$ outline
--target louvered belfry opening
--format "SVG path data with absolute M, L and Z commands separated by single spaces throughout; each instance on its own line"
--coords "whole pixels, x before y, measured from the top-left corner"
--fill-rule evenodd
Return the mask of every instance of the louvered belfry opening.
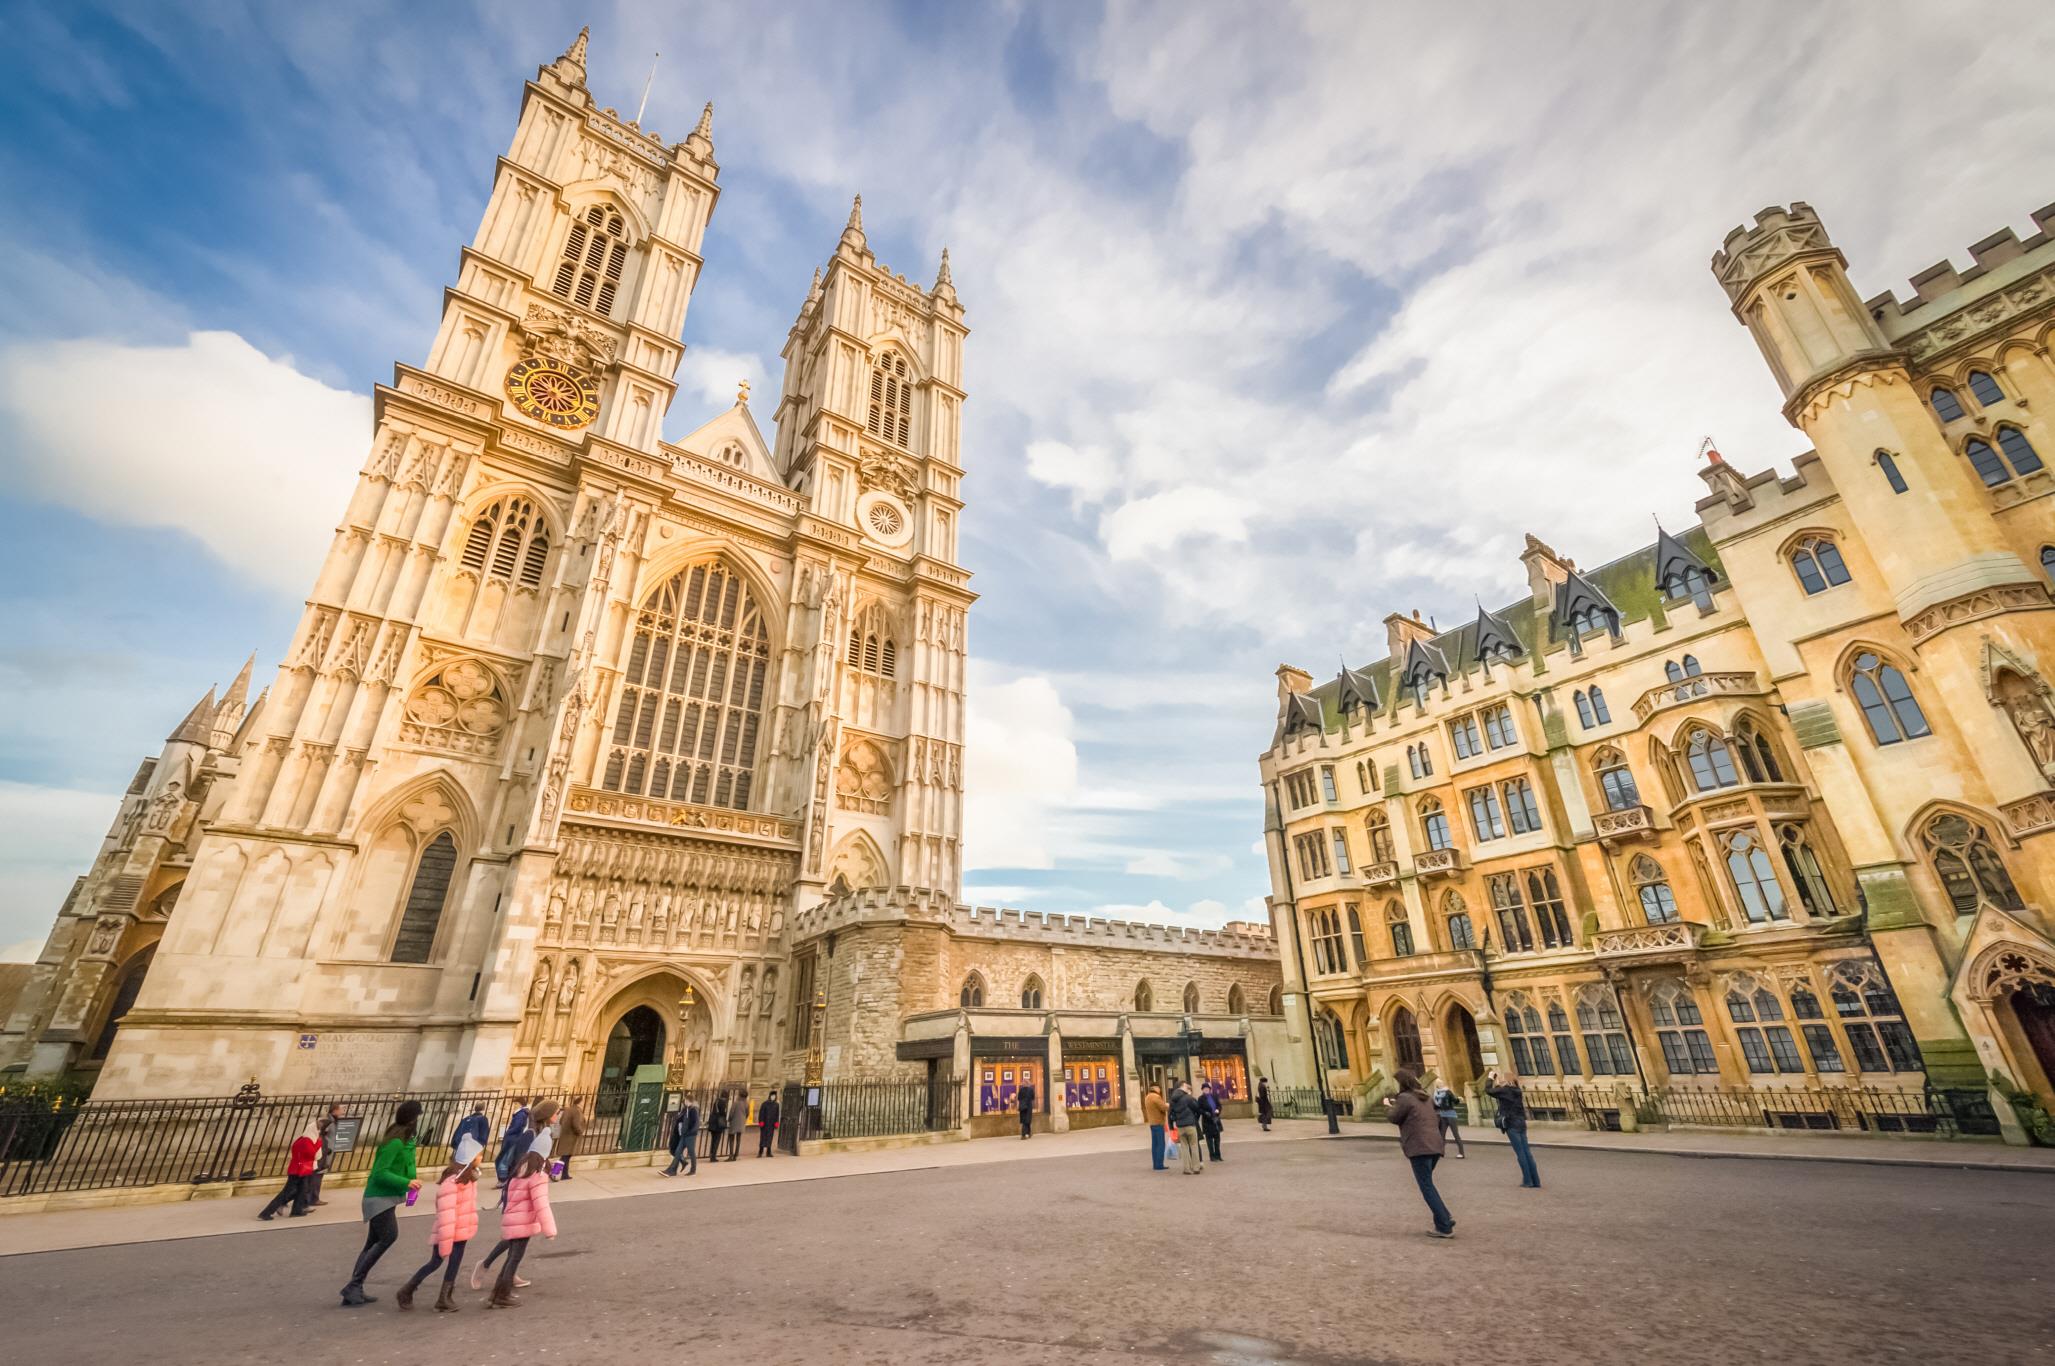
M 622 216 L 600 205 L 593 205 L 572 224 L 552 286 L 554 294 L 609 316 L 625 267 L 627 246 Z

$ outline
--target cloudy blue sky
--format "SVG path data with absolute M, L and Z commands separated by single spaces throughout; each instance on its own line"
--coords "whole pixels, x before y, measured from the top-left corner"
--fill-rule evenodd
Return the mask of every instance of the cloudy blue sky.
M 2055 12 L 2021 5 L 1425 5 L 486 3 L 13 3 L 7 8 L 15 58 L 0 93 L 0 620 L 0 956 L 29 957 L 139 759 L 250 650 L 274 667 L 368 439 L 370 385 L 423 355 L 530 75 L 591 23 L 591 85 L 603 102 L 633 108 L 654 51 L 664 53 L 645 123 L 676 139 L 711 98 L 724 190 L 685 335 L 691 350 L 671 437 L 726 406 L 736 378 L 771 376 L 787 324 L 858 190 L 874 250 L 898 271 L 927 280 L 945 244 L 972 324 L 964 554 L 985 597 L 973 617 L 972 898 L 1219 923 L 1265 891 L 1255 759 L 1271 731 L 1274 666 L 1286 659 L 1320 673 L 1381 654 L 1385 613 L 1416 608 L 1448 619 L 1517 589 L 1524 530 L 1594 563 L 1691 514 L 1694 448 L 1708 432 L 1743 467 L 1785 462 L 1803 447 L 1705 267 L 1725 231 L 1763 205 L 1802 197 L 1820 209 L 1866 295 L 1903 279 L 2055 198 L 2055 113 L 2045 70 Z

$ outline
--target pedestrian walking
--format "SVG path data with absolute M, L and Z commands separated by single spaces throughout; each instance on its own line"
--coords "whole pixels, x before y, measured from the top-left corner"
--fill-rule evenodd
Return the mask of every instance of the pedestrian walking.
M 774 1090 L 768 1093 L 758 1109 L 759 1145 L 757 1157 L 761 1158 L 774 1156 L 773 1142 L 782 1112 Z
M 709 1136 L 708 1162 L 718 1162 L 721 1158 L 721 1152 L 728 1124 L 729 1098 L 725 1090 L 716 1093 L 709 1105 L 706 1120 L 706 1129 Z
M 580 1139 L 586 1131 L 585 1117 L 577 1106 L 567 1103 L 559 1110 L 552 1139 L 555 1161 L 551 1179 L 569 1180 L 571 1163 Z
M 1459 1159 L 1466 1158 L 1466 1151 L 1459 1128 L 1459 1098 L 1445 1082 L 1437 1082 L 1431 1096 L 1432 1104 L 1437 1116 L 1439 1131 L 1445 1142 L 1450 1138 L 1454 1139 Z
M 479 1166 L 484 1150 L 484 1139 L 468 1131 L 456 1142 L 451 1161 L 437 1181 L 431 1240 L 431 1258 L 395 1293 L 395 1303 L 401 1310 L 412 1310 L 414 1292 L 439 1266 L 446 1269 L 434 1308 L 440 1312 L 455 1312 L 454 1289 L 468 1241 L 476 1235 L 478 1224 L 476 1188 Z
M 1020 1137 L 1024 1140 L 1032 1136 L 1034 1116 L 1037 1099 L 1037 1089 L 1031 1081 L 1023 1081 L 1016 1095 L 1016 1101 L 1020 1123 Z
M 1386 1098 L 1387 1118 L 1400 1128 L 1401 1151 L 1410 1162 L 1416 1182 L 1432 1216 L 1436 1237 L 1453 1237 L 1456 1222 L 1434 1186 L 1433 1172 L 1445 1150 L 1437 1116 L 1416 1075 L 1407 1069 L 1396 1072 L 1397 1093 Z
M 520 1153 L 515 1150 L 525 1151 L 526 1144 L 517 1142 L 528 1130 L 530 1111 L 528 1107 L 529 1096 L 516 1096 L 516 1108 L 503 1132 L 495 1159 L 495 1174 L 500 1187 L 504 1186 Z
M 1523 1092 L 1517 1078 L 1509 1078 L 1501 1085 L 1497 1071 L 1487 1073 L 1485 1090 L 1497 1104 L 1497 1125 L 1505 1133 L 1514 1152 L 1522 1175 L 1521 1188 L 1540 1188 L 1538 1171 L 1528 1143 L 1528 1115 Z
M 500 1239 L 479 1270 L 472 1273 L 472 1288 L 480 1289 L 482 1273 L 502 1256 L 506 1257 L 487 1302 L 487 1308 L 519 1307 L 512 1290 L 530 1285 L 517 1274 L 530 1239 L 538 1233 L 552 1240 L 558 1235 L 549 1198 L 554 1133 L 546 1131 L 537 1135 L 528 1153 L 522 1158 L 508 1184 L 508 1199 L 501 1217 Z
M 1199 1099 L 1201 1106 L 1201 1130 L 1206 1143 L 1208 1160 L 1216 1162 L 1224 1160 L 1221 1153 L 1221 1142 L 1224 1126 L 1224 1118 L 1219 1090 L 1209 1081 L 1203 1087 Z
M 332 1148 L 331 1135 L 336 1123 L 343 1115 L 344 1107 L 340 1101 L 331 1105 L 319 1124 L 318 1137 L 321 1147 L 316 1167 L 306 1186 L 306 1203 L 309 1208 L 317 1208 L 328 1203 L 320 1197 L 322 1182 L 331 1165 L 334 1154 Z
M 1274 1119 L 1274 1106 L 1270 1092 L 1270 1085 L 1266 1077 L 1259 1076 L 1256 1099 L 1258 1120 L 1263 1131 L 1269 1132 Z
M 672 1162 L 660 1175 L 668 1177 L 678 1174 L 682 1166 L 688 1175 L 696 1174 L 697 1158 L 696 1150 L 701 1124 L 701 1110 L 689 1094 L 684 1097 L 674 1125 L 671 1147 Z
M 415 1132 L 421 1109 L 419 1101 L 401 1102 L 377 1149 L 365 1184 L 361 1210 L 367 1225 L 367 1238 L 354 1266 L 352 1277 L 341 1293 L 343 1307 L 357 1307 L 375 1300 L 364 1292 L 364 1280 L 397 1238 L 397 1207 L 422 1183 L 417 1179 Z
M 511 1133 L 506 1141 L 507 1149 L 502 1158 L 506 1165 L 507 1177 L 500 1185 L 500 1208 L 504 1211 L 507 1201 L 507 1184 L 523 1158 L 531 1151 L 533 1144 L 546 1134 L 550 1134 L 557 1120 L 558 1106 L 554 1101 L 538 1100 L 527 1112 L 523 1127 L 517 1132 Z
M 310 1120 L 301 1136 L 295 1139 L 290 1149 L 287 1174 L 284 1185 L 256 1217 L 263 1221 L 269 1221 L 289 1202 L 292 1206 L 291 1217 L 301 1217 L 309 1213 L 308 1188 L 314 1178 L 321 1149 L 320 1120 Z
M 1168 1118 L 1174 1132 L 1171 1136 L 1178 1146 L 1182 1160 L 1182 1170 L 1187 1174 L 1202 1174 L 1202 1140 L 1199 1128 L 1201 1107 L 1183 1081 L 1175 1081 L 1168 1103 Z
M 1165 1170 L 1166 1128 L 1168 1121 L 1169 1107 L 1161 1092 L 1160 1087 L 1152 1083 L 1148 1087 L 1142 1102 L 1145 1122 L 1149 1127 L 1153 1170 Z
M 490 1123 L 482 1103 L 473 1105 L 471 1113 L 458 1123 L 451 1135 L 449 1142 L 453 1152 L 466 1136 L 474 1137 L 482 1147 L 490 1141 Z
M 739 1152 L 743 1130 L 748 1127 L 749 1114 L 746 1090 L 738 1090 L 734 1095 L 728 1115 L 727 1138 L 727 1159 L 732 1162 L 739 1160 Z

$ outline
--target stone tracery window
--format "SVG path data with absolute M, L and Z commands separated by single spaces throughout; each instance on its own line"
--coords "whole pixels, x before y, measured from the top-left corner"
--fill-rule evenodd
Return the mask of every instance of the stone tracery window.
M 1636 782 L 1624 756 L 1618 748 L 1609 745 L 1601 748 L 1594 754 L 1591 760 L 1607 809 L 1613 811 L 1628 810 L 1641 804 Z
M 1679 917 L 1678 909 L 1666 872 L 1654 859 L 1645 854 L 1636 854 L 1630 865 L 1630 872 L 1645 921 L 1651 925 L 1674 923 Z
M 1359 906 L 1355 902 L 1346 903 L 1346 910 L 1350 943 L 1358 968 L 1367 967 L 1370 960 L 1367 949 Z
M 964 1009 L 979 1008 L 984 1005 L 985 993 L 985 984 L 982 975 L 973 971 L 967 976 L 959 992 L 959 1006 Z
M 1701 728 L 1693 731 L 1684 750 L 1694 787 L 1698 792 L 1708 792 L 1738 785 L 1740 778 L 1729 743 L 1723 738 L 1708 729 Z
M 1488 879 L 1488 890 L 1500 931 L 1503 950 L 1508 953 L 1533 951 L 1534 939 L 1516 874 L 1503 872 Z
M 1441 907 L 1447 935 L 1448 947 L 1453 950 L 1468 950 L 1476 947 L 1473 923 L 1464 901 L 1459 892 L 1452 888 L 1443 895 Z
M 1930 735 L 1931 729 L 1901 670 L 1872 650 L 1863 650 L 1854 655 L 1847 666 L 1847 685 L 1861 709 L 1865 723 L 1875 743 L 1881 746 Z
M 1744 716 L 1736 723 L 1732 747 L 1738 754 L 1742 768 L 1749 782 L 1756 783 L 1766 782 L 1779 783 L 1785 780 L 1776 752 L 1760 724 L 1752 717 Z
M 1850 575 L 1841 554 L 1832 538 L 1822 535 L 1812 535 L 1801 540 L 1789 551 L 1788 558 L 1805 594 L 1811 596 L 1850 582 Z
M 1749 1071 L 1756 1074 L 1788 1073 L 1801 1075 L 1806 1069 L 1795 1038 L 1785 1020 L 1784 1008 L 1773 991 L 1760 985 L 1750 992 L 1750 982 L 1743 980 L 1731 987 L 1725 998 L 1730 1019 L 1736 1027 L 1733 1031 Z
M 1836 964 L 1829 977 L 1830 995 L 1859 1070 L 1877 1072 L 1911 1072 L 1924 1070 L 1918 1045 L 1902 1017 L 1902 1009 L 1875 961 L 1847 960 Z
M 1193 981 L 1186 984 L 1183 994 L 1183 1012 L 1189 1014 L 1197 1013 L 1200 1008 L 1200 993 L 1197 983 Z
M 1810 915 L 1825 917 L 1837 915 L 1839 910 L 1823 865 L 1812 843 L 1806 827 L 1802 823 L 1788 822 L 1777 826 L 1777 834 L 1787 868 L 1790 872 L 1801 903 Z
M 856 739 L 847 745 L 836 773 L 836 803 L 847 809 L 878 813 L 889 809 L 892 787 L 891 767 L 876 745 L 865 739 Z
M 390 955 L 390 962 L 422 964 L 429 961 L 445 906 L 457 858 L 456 844 L 451 831 L 443 830 L 425 845 L 417 862 Z
M 528 498 L 510 497 L 497 500 L 479 512 L 470 526 L 460 558 L 460 565 L 483 578 L 495 578 L 529 587 L 540 587 L 550 551 L 550 535 L 544 519 Z
M 1391 863 L 1395 858 L 1395 848 L 1388 815 L 1381 807 L 1372 810 L 1365 817 L 1365 833 L 1370 847 L 1372 864 Z
M 1772 863 L 1759 838 L 1752 830 L 1729 832 L 1721 842 L 1731 881 L 1746 918 L 1751 923 L 1761 924 L 1790 919 L 1784 893 Z
M 628 245 L 622 215 L 602 204 L 593 204 L 571 224 L 551 287 L 557 296 L 609 316 L 624 270 Z
M 474 659 L 457 659 L 434 672 L 408 695 L 404 709 L 401 739 L 472 755 L 491 754 L 509 719 L 509 706 L 495 674 Z
M 1038 1010 L 1043 1008 L 1045 991 L 1043 983 L 1039 976 L 1031 975 L 1024 984 L 1021 993 L 1021 1008 L 1027 1010 Z
M 873 602 L 862 611 L 850 629 L 845 657 L 848 666 L 876 676 L 889 679 L 895 677 L 897 648 L 880 605 Z
M 1933 815 L 1920 829 L 1920 841 L 1958 916 L 1973 914 L 1984 900 L 2007 911 L 2023 910 L 2021 897 L 1997 849 L 1983 825 L 1951 810 Z
M 1528 899 L 1542 943 L 1547 948 L 1572 948 L 1575 942 L 1557 874 L 1552 867 L 1545 867 L 1527 871 L 1525 877 Z
M 1417 1022 L 1411 1010 L 1399 1005 L 1390 1014 L 1389 1029 L 1396 1066 L 1418 1073 L 1423 1068 L 1424 1056 Z
M 1433 797 L 1426 797 L 1420 803 L 1418 809 L 1424 839 L 1429 850 L 1444 850 L 1452 847 L 1453 840 L 1446 814 L 1439 800 Z
M 1227 1001 L 1228 1013 L 1235 1015 L 1241 1015 L 1246 1013 L 1246 996 L 1243 988 L 1239 983 L 1235 983 L 1230 986 Z
M 1135 989 L 1133 1001 L 1133 1009 L 1138 1013 L 1149 1013 L 1153 1011 L 1153 992 L 1150 984 L 1146 979 L 1139 982 Z
M 749 808 L 770 650 L 767 629 L 756 601 L 739 574 L 717 560 L 706 560 L 678 573 L 647 595 L 637 618 L 601 786 L 607 790 L 740 809 Z
M 912 385 L 908 363 L 903 355 L 895 350 L 887 350 L 873 362 L 866 428 L 873 435 L 903 447 L 909 444 Z
M 1523 1076 L 1554 1076 L 1556 1069 L 1541 1015 L 1532 1002 L 1524 993 L 1514 993 L 1507 1001 L 1502 1014 L 1516 1070 Z
M 1580 989 L 1577 996 L 1576 1015 L 1577 1027 L 1583 1038 L 1584 1050 L 1591 1072 L 1597 1075 L 1633 1076 L 1636 1070 L 1632 1049 L 1626 1037 L 1624 1022 L 1611 989 L 1603 984 L 1591 983 Z
M 1667 1070 L 1673 1075 L 1718 1074 L 1717 1056 L 1703 1024 L 1702 1013 L 1688 985 L 1680 980 L 1673 979 L 1656 985 L 1650 996 L 1649 1007 Z

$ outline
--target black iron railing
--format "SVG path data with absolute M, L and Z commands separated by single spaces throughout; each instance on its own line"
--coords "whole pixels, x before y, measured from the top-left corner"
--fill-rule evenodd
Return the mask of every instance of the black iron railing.
M 1673 1086 L 1648 1091 L 1522 1084 L 1522 1093 L 1531 1120 L 1583 1123 L 1592 1129 L 1613 1130 L 1623 1127 L 1622 1114 L 1631 1114 L 1640 1124 L 1801 1132 L 1858 1132 L 1949 1137 L 1997 1135 L 1999 1126 L 1987 1098 L 1976 1092 L 1855 1087 L 1804 1088 L 1796 1087 L 1730 1088 Z M 1487 1095 L 1482 1104 L 1482 1118 L 1491 1119 L 1497 1107 Z
M 830 1083 L 810 1090 L 793 1084 L 785 1088 L 779 1140 L 782 1151 L 795 1154 L 805 1141 L 897 1136 L 953 1130 L 960 1127 L 964 1082 L 958 1077 L 926 1081 L 865 1081 Z

